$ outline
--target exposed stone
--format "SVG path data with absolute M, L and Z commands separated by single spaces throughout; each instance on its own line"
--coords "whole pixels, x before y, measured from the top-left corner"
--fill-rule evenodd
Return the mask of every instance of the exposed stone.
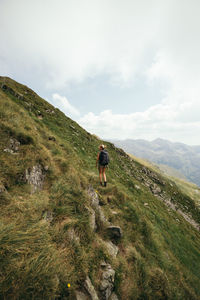
M 8 148 L 5 148 L 4 151 L 5 152 L 12 154 L 17 154 L 13 152 L 14 151 Z
M 106 218 L 100 206 L 98 209 L 99 217 L 100 225 L 105 226 L 106 227 L 110 225 L 110 223 Z
M 49 211 L 45 211 L 43 215 L 44 220 L 45 220 L 50 223 L 53 221 L 53 212 Z
M 50 109 L 48 109 L 44 110 L 48 113 L 53 114 L 55 113 L 55 111 Z
M 86 207 L 87 211 L 88 209 L 89 215 L 89 220 L 90 228 L 93 229 L 91 230 L 95 232 L 97 228 L 96 221 L 95 211 L 90 207 Z
M 6 192 L 6 189 L 2 183 L 0 181 L 0 194 Z
M 195 228 L 199 231 L 200 231 L 200 225 L 190 216 L 184 212 L 172 203 L 171 198 L 167 198 L 158 196 L 158 198 L 164 202 L 166 206 L 170 208 L 174 211 L 175 211 L 180 214 L 183 218 Z
M 9 148 L 13 150 L 15 152 L 17 152 L 19 150 L 20 142 L 14 138 L 11 138 L 10 140 L 10 144 Z
M 119 300 L 118 296 L 113 292 L 110 297 L 109 300 Z
M 108 230 L 109 235 L 112 239 L 117 240 L 121 238 L 122 236 L 122 232 L 120 227 L 118 226 L 113 226 L 115 225 L 107 227 L 107 232 Z
M 118 254 L 119 248 L 114 244 L 110 241 L 105 241 L 104 243 L 109 254 L 115 258 L 116 258 L 117 254 Z
M 101 265 L 102 273 L 101 277 L 102 279 L 100 284 L 100 288 L 101 298 L 103 300 L 108 300 L 111 295 L 113 290 L 114 284 L 115 271 L 112 269 L 111 265 L 104 262 Z
M 99 299 L 98 297 L 95 289 L 91 282 L 90 278 L 87 276 L 85 281 L 84 283 L 84 287 L 90 296 L 92 300 L 99 300 Z
M 41 165 L 39 164 L 35 166 L 34 165 L 32 169 L 26 169 L 25 174 L 25 180 L 30 184 L 32 189 L 31 188 L 31 193 L 35 193 L 37 191 L 42 189 L 43 184 L 45 175 L 43 174 L 43 170 Z
M 72 242 L 76 242 L 74 243 L 78 244 L 80 243 L 80 239 L 76 234 L 74 228 L 70 228 L 67 232 L 69 240 Z
M 141 189 L 139 185 L 135 185 L 135 187 L 138 191 L 139 190 Z
M 90 185 L 88 192 L 89 195 L 91 200 L 91 206 L 95 211 L 97 220 L 101 226 L 105 226 L 106 227 L 110 225 L 110 221 L 109 223 L 105 216 L 102 209 L 99 204 L 99 197 L 97 193 L 98 192 L 95 192 L 93 188 Z
M 76 290 L 75 293 L 76 300 L 90 300 L 89 296 L 84 292 L 79 290 Z
M 5 84 L 3 84 L 2 83 L 1 88 L 4 92 L 8 92 L 12 95 L 19 99 L 19 100 L 23 100 L 24 98 L 23 94 L 18 93 L 16 92 L 10 87 Z
M 48 139 L 52 141 L 56 141 L 56 138 L 53 136 L 49 136 Z
M 99 200 L 97 192 L 96 193 L 92 187 L 91 185 L 88 190 L 88 193 L 91 199 L 91 206 L 95 209 L 97 208 L 98 210 L 99 204 Z
M 9 144 L 8 148 L 6 148 L 5 147 L 4 152 L 12 153 L 10 154 L 16 154 L 19 150 L 20 142 L 14 138 L 10 138 Z
M 161 192 L 161 191 L 160 187 L 155 184 L 151 184 L 153 185 L 150 185 L 150 188 L 153 194 L 160 194 Z

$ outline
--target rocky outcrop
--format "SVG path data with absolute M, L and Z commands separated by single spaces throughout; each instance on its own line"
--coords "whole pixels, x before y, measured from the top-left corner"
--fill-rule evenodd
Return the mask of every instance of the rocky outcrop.
M 154 195 L 159 195 L 161 193 L 161 189 L 158 185 L 154 184 L 151 184 L 150 187 L 151 190 Z
M 90 228 L 91 228 L 93 232 L 95 232 L 97 228 L 96 221 L 96 215 L 94 209 L 93 209 L 90 207 L 86 207 L 87 210 L 89 214 L 89 220 Z
M 4 149 L 4 152 L 7 152 L 13 154 L 17 154 L 17 153 L 19 150 L 20 143 L 17 139 L 13 138 L 10 138 L 8 147 Z
M 7 92 L 14 96 L 20 100 L 23 100 L 24 99 L 24 95 L 16 92 L 17 91 L 15 91 L 10 87 L 5 84 L 3 84 L 2 83 L 1 88 L 4 92 Z
M 122 231 L 120 227 L 118 226 L 111 225 L 113 226 L 108 226 L 107 229 L 107 231 L 112 241 L 113 239 L 116 243 L 122 236 Z
M 166 206 L 174 211 L 175 211 L 179 214 L 189 223 L 195 228 L 199 231 L 200 231 L 200 225 L 196 222 L 195 222 L 193 218 L 184 212 L 173 203 L 172 204 L 171 198 L 167 198 L 166 196 L 162 195 L 159 197 L 158 198 L 164 202 Z
M 80 290 L 76 290 L 75 292 L 75 296 L 76 298 L 74 299 L 79 300 L 91 300 L 89 296 L 90 295 L 88 295 L 84 292 Z
M 99 297 L 98 297 L 95 289 L 91 282 L 90 278 L 87 276 L 85 281 L 84 283 L 84 287 L 90 296 L 92 300 L 99 300 Z
M 117 255 L 119 251 L 119 249 L 115 244 L 110 241 L 105 241 L 104 244 L 110 256 L 113 256 L 111 257 L 116 258 Z
M 39 164 L 37 165 L 32 167 L 32 169 L 26 169 L 25 174 L 25 181 L 27 181 L 31 186 L 31 193 L 35 193 L 37 191 L 42 189 L 45 176 L 42 166 Z
M 111 265 L 104 262 L 102 262 L 101 265 L 102 272 L 101 277 L 100 289 L 101 299 L 104 300 L 108 300 L 112 293 L 114 286 L 115 272 L 112 268 Z
M 4 185 L 0 182 L 0 194 L 4 193 L 5 191 L 6 193 L 6 189 Z
M 119 300 L 118 296 L 113 292 L 110 297 L 109 300 Z
M 99 201 L 99 197 L 97 193 L 98 192 L 95 192 L 93 188 L 90 185 L 88 192 L 89 195 L 91 200 L 91 206 L 92 208 L 95 212 L 95 221 L 97 225 L 102 227 L 106 227 L 110 225 L 110 223 L 106 218 L 100 205 Z
M 53 212 L 51 211 L 45 211 L 43 214 L 43 218 L 46 222 L 51 223 L 53 220 Z

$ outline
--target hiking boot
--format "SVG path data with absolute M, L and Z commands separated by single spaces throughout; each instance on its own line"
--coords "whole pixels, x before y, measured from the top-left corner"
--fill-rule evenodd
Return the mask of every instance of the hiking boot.
M 100 185 L 103 186 L 102 182 L 100 182 Z
M 107 182 L 104 182 L 104 187 L 108 186 L 107 185 Z

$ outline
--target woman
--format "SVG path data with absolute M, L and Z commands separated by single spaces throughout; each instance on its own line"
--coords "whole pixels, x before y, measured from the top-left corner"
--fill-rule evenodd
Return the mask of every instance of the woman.
M 99 148 L 100 152 L 98 153 L 96 163 L 96 168 L 98 165 L 99 173 L 100 184 L 101 186 L 103 185 L 102 182 L 102 176 L 103 174 L 104 183 L 104 187 L 106 187 L 107 183 L 105 171 L 106 171 L 106 168 L 109 162 L 109 158 L 108 153 L 109 152 L 105 151 L 105 147 L 104 145 L 100 145 Z

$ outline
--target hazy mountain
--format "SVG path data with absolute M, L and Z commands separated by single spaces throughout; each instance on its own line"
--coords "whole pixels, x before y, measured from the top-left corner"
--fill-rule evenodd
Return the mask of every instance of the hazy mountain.
M 67 299 L 71 300 L 90 299 L 102 300 L 165 299 L 191 299 L 196 300 L 200 298 L 200 233 L 200 212 L 198 208 L 198 201 L 188 194 L 182 192 L 174 182 L 128 156 L 123 150 L 116 148 L 113 144 L 100 140 L 86 131 L 27 87 L 5 77 L 0 77 L 0 299 L 51 299 L 56 300 Z M 107 187 L 100 186 L 97 169 L 95 165 L 98 148 L 102 141 L 106 145 L 111 160 L 107 172 L 108 183 Z
M 161 169 L 169 174 L 181 177 L 182 176 L 186 178 L 190 181 L 200 186 L 200 146 L 192 146 L 186 145 L 182 143 L 174 143 L 160 138 L 150 142 L 145 140 L 134 140 L 130 139 L 124 140 L 113 140 L 114 144 L 119 147 L 123 149 L 128 153 L 132 154 L 138 157 L 143 158 L 160 165 Z M 172 172 L 174 168 L 176 171 Z M 167 166 L 171 168 L 169 170 Z

